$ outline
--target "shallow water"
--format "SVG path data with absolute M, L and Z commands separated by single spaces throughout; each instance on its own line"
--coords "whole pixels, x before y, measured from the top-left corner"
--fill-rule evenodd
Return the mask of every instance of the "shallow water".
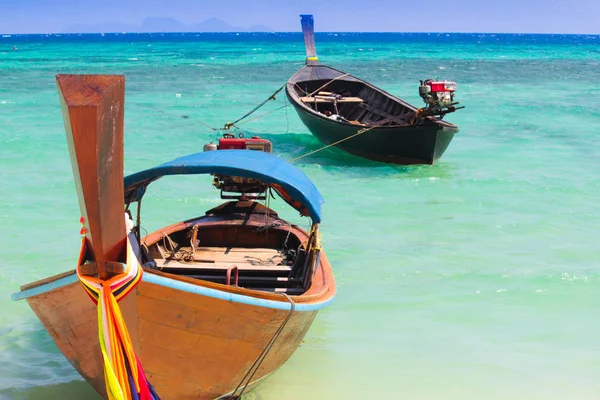
M 466 399 L 600 399 L 600 323 L 596 317 L 599 308 L 600 222 L 600 116 L 596 99 L 600 91 L 600 36 L 421 34 L 317 34 L 317 47 L 321 61 L 357 75 L 419 106 L 418 79 L 433 77 L 458 81 L 458 98 L 467 108 L 446 118 L 462 128 L 438 164 L 431 166 L 395 166 L 367 161 L 330 149 L 299 160 L 298 165 L 314 181 L 324 198 L 323 244 L 337 276 L 338 296 L 332 306 L 320 313 L 300 349 L 289 361 L 248 398 L 264 399 L 347 398 Z M 0 399 L 94 398 L 94 394 L 63 357 L 26 303 L 9 300 L 19 285 L 73 268 L 78 254 L 79 215 L 54 78 L 57 73 L 125 73 L 127 81 L 125 130 L 126 174 L 200 149 L 219 134 L 205 126 L 218 127 L 238 118 L 279 88 L 304 61 L 300 34 L 107 35 L 13 36 L 0 38 L 0 225 L 4 241 L 0 251 Z M 144 227 L 150 231 L 175 220 L 193 217 L 218 203 L 208 179 L 182 177 L 156 182 L 147 195 Z M 290 159 L 321 147 L 289 107 L 240 126 L 273 141 L 275 151 Z M 279 201 L 274 206 L 288 219 L 308 225 Z M 282 94 L 258 114 L 287 104 Z

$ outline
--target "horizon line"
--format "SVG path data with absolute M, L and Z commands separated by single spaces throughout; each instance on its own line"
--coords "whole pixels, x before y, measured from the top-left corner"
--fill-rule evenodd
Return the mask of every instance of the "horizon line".
M 109 32 L 40 32 L 20 33 L 0 32 L 1 37 L 16 35 L 22 36 L 33 35 L 97 35 L 114 34 L 118 35 L 123 34 L 191 34 L 204 33 L 227 34 L 247 34 L 266 33 L 270 34 L 281 33 L 286 33 L 303 34 L 299 31 L 130 31 L 120 32 L 113 31 Z M 588 36 L 600 36 L 600 33 L 555 33 L 549 32 L 470 32 L 448 31 L 319 31 L 314 34 L 328 34 L 379 33 L 396 33 L 403 34 L 407 33 L 430 34 L 475 34 L 498 35 L 554 35 L 577 36 L 585 35 Z

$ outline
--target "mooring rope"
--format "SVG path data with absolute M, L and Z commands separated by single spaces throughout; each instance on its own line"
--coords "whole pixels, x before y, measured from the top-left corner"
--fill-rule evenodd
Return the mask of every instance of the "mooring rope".
M 286 125 L 286 134 L 289 133 L 289 119 L 287 110 L 287 106 L 285 109 Z M 287 95 L 284 99 L 284 103 L 288 106 L 290 105 L 289 98 L 288 100 Z
M 215 128 L 207 124 L 200 120 L 198 120 L 199 123 L 205 126 L 214 131 L 217 131 L 221 129 Z
M 291 305 L 290 311 L 271 339 L 252 365 L 240 382 L 236 388 L 229 397 L 231 399 L 241 399 L 244 392 L 252 381 L 252 379 L 274 344 L 289 321 L 295 311 L 295 303 L 291 297 L 284 293 L 280 293 L 289 301 Z M 236 392 L 242 387 L 240 394 L 236 396 Z
M 217 129 L 199 120 L 201 124 L 215 131 L 219 131 L 228 130 L 233 127 L 239 129 L 238 123 L 240 124 L 251 122 L 273 113 L 282 109 L 286 109 L 286 115 L 287 125 L 286 134 L 289 129 L 289 121 L 286 108 L 290 106 L 289 102 L 275 109 L 262 114 L 241 123 L 240 122 L 247 118 L 258 110 L 271 100 L 275 100 L 275 96 L 287 85 L 284 84 L 271 95 L 243 116 L 232 122 L 227 122 L 223 128 Z M 365 133 L 390 121 L 389 119 L 385 119 L 371 126 L 362 129 L 354 134 L 300 156 L 291 159 L 290 162 L 294 162 L 300 159 L 316 153 L 351 139 Z M 311 93 L 308 93 L 300 88 L 297 84 L 294 85 L 310 97 L 334 81 L 350 75 L 351 74 L 345 73 L 332 79 Z M 404 124 L 402 125 L 395 125 L 395 127 L 411 126 L 411 124 Z
M 247 120 L 236 125 L 234 126 L 239 126 L 239 125 L 253 121 L 258 119 L 275 112 L 280 110 L 289 106 L 290 105 L 286 104 L 284 105 L 279 107 L 275 109 Z
M 224 127 L 223 129 L 227 130 L 249 116 L 255 112 L 271 100 L 276 100 L 275 95 L 276 95 L 287 85 L 285 84 L 284 84 L 278 89 L 270 96 L 265 100 L 258 105 L 256 106 L 250 111 L 240 118 L 236 120 L 233 122 L 227 122 Z

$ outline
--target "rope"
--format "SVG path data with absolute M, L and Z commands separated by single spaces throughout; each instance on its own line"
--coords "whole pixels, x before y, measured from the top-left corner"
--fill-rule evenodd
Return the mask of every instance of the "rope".
M 210 129 L 214 131 L 218 131 L 219 129 L 213 127 L 205 123 L 200 120 L 198 120 L 199 123 Z
M 202 125 L 214 131 L 219 131 L 228 130 L 233 127 L 236 127 L 237 124 L 255 112 L 263 106 L 270 100 L 275 100 L 275 95 L 279 93 L 285 86 L 284 84 L 265 100 L 255 107 L 249 112 L 240 118 L 233 122 L 227 122 L 223 128 L 216 128 L 200 120 L 196 121 Z M 256 117 L 244 122 L 245 123 L 255 120 L 272 113 L 281 109 L 289 106 L 289 103 L 276 109 Z M 165 111 L 159 110 L 159 111 L 163 113 Z M 286 111 L 286 119 L 287 117 L 287 109 Z M 289 128 L 289 120 L 288 122 L 288 130 Z
M 288 115 L 287 108 L 285 108 L 286 124 L 286 134 L 289 133 L 289 119 Z M 289 100 L 286 95 L 285 99 L 284 97 L 284 102 L 286 106 L 290 105 Z
M 363 128 L 356 133 L 348 137 L 342 139 L 313 151 L 298 157 L 297 157 L 288 161 L 293 162 L 310 155 L 316 153 L 325 149 L 336 145 L 345 141 L 353 138 L 369 131 L 386 123 L 390 121 L 386 119 L 386 120 L 381 121 L 377 124 L 371 126 L 367 128 Z M 410 126 L 410 124 L 406 124 L 404 125 L 396 125 L 399 126 Z
M 278 258 L 285 258 L 285 254 L 280 253 L 273 256 L 266 260 L 258 257 L 252 256 L 245 256 L 245 259 L 249 261 L 247 262 L 254 266 L 263 266 L 274 265 L 275 260 Z
M 280 293 L 291 303 L 291 308 L 289 313 L 268 343 L 267 345 L 259 355 L 253 364 L 242 379 L 236 388 L 229 397 L 231 399 L 241 399 L 242 396 L 247 387 L 251 382 L 256 372 L 266 357 L 275 342 L 291 318 L 291 317 L 295 311 L 295 303 L 291 297 L 284 293 Z M 239 395 L 235 395 L 244 382 L 243 387 Z M 250 374 L 251 370 L 253 374 Z
M 169 250 L 171 254 L 166 258 L 171 258 L 175 257 L 176 253 L 177 246 L 170 237 L 169 235 L 164 232 L 162 234 L 162 238 L 163 246 L 165 250 Z M 167 242 L 169 245 L 170 249 L 167 248 Z
M 334 81 L 343 77 L 350 75 L 349 73 L 345 73 L 345 74 L 339 76 L 326 83 L 322 86 L 308 95 L 308 97 L 311 97 L 316 93 Z
M 265 100 L 255 107 L 250 111 L 240 118 L 233 122 L 227 122 L 224 127 L 225 130 L 227 130 L 231 127 L 235 125 L 255 112 L 259 109 L 270 100 L 275 100 L 275 95 L 279 93 L 285 86 L 287 84 L 284 84 Z
M 169 235 L 164 232 L 162 234 L 162 242 L 164 249 L 171 254 L 165 255 L 165 259 L 171 261 L 171 260 L 176 261 L 183 263 L 193 262 L 197 260 L 195 260 L 196 247 L 196 242 L 194 238 L 194 231 L 197 235 L 197 232 L 197 225 L 192 227 L 191 235 L 190 240 L 190 250 L 182 249 L 178 250 L 179 246 L 171 239 Z
M 280 110 L 289 106 L 290 105 L 286 104 L 284 105 L 279 107 L 266 113 L 260 115 L 238 124 L 239 125 L 253 121 L 258 119 L 275 112 Z M 232 125 L 230 126 L 234 126 L 233 122 Z
M 254 231 L 258 233 L 262 233 L 262 232 L 272 228 L 289 225 L 289 223 L 283 221 L 283 220 L 279 220 L 275 222 L 270 224 L 257 227 Z M 269 207 L 268 208 L 269 203 L 266 204 L 267 209 L 267 213 L 264 215 L 268 215 L 268 211 Z

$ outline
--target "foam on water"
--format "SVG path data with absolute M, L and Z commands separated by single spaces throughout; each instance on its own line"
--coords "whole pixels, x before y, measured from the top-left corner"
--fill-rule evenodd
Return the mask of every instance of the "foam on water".
M 334 305 L 320 313 L 298 352 L 249 398 L 272 399 L 338 398 L 483 399 L 599 399 L 600 325 L 597 316 L 600 255 L 598 228 L 600 224 L 600 113 L 594 100 L 600 88 L 598 35 L 354 34 L 316 34 L 320 60 L 366 79 L 419 106 L 418 80 L 431 77 L 458 81 L 458 98 L 467 108 L 447 117 L 462 129 L 437 165 L 404 167 L 366 161 L 329 149 L 299 160 L 298 165 L 311 177 L 324 196 L 323 244 L 334 269 L 339 291 Z M 17 399 L 93 398 L 94 394 L 64 359 L 25 302 L 9 301 L 19 285 L 73 268 L 78 252 L 79 214 L 54 78 L 55 73 L 126 73 L 126 173 L 146 168 L 196 150 L 219 135 L 208 127 L 220 127 L 246 113 L 282 85 L 304 62 L 301 34 L 250 34 L 18 35 L 0 38 L 0 50 L 7 49 L 0 63 L 0 224 L 3 240 L 0 250 L 0 398 Z M 196 216 L 215 204 L 209 179 L 181 177 L 156 182 L 147 195 L 144 228 L 150 231 L 177 220 Z M 289 159 L 321 147 L 290 108 L 240 126 L 273 141 L 275 151 Z M 279 200 L 275 205 L 284 217 L 307 226 Z M 282 93 L 260 113 L 285 105 Z

